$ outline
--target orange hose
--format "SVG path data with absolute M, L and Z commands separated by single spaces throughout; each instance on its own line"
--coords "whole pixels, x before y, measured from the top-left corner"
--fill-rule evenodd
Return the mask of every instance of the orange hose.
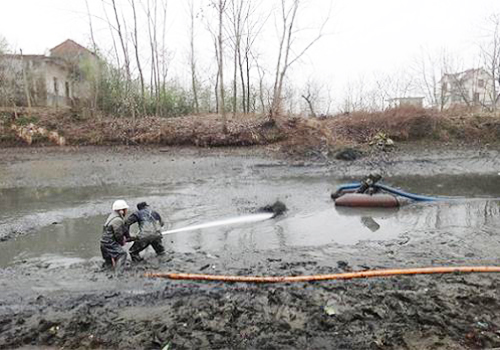
M 359 278 L 367 278 L 406 275 L 428 274 L 465 273 L 482 272 L 480 273 L 495 272 L 500 272 L 500 266 L 460 266 L 458 267 L 434 267 L 401 269 L 391 269 L 373 270 L 321 275 L 299 276 L 237 276 L 217 275 L 178 273 L 146 273 L 144 277 L 165 278 L 179 280 L 202 280 L 207 281 L 230 282 L 261 283 L 306 282 L 332 280 L 345 280 Z

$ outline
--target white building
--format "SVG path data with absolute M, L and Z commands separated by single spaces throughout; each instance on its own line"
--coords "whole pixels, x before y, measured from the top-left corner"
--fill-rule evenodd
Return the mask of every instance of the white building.
M 451 74 L 444 74 L 440 82 L 440 92 L 438 101 L 441 108 L 448 108 L 457 106 L 470 107 L 478 107 L 486 109 L 490 109 L 498 98 L 495 94 L 494 84 L 497 84 L 493 80 L 491 76 L 486 70 L 481 68 L 477 69 L 470 69 L 462 72 Z

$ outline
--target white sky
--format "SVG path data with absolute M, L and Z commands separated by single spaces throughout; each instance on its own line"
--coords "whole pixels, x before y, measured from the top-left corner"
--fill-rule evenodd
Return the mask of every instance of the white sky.
M 444 49 L 458 57 L 465 69 L 477 64 L 479 44 L 485 34 L 487 19 L 492 13 L 500 13 L 500 0 L 309 0 L 306 9 L 299 14 L 301 27 L 317 27 L 332 5 L 331 18 L 325 35 L 294 68 L 291 73 L 294 81 L 299 84 L 310 78 L 333 86 L 334 90 L 339 91 L 348 83 L 364 77 L 371 77 L 375 74 L 389 74 L 394 71 L 400 71 L 411 65 L 422 51 L 433 55 Z M 25 54 L 37 54 L 46 53 L 48 49 L 69 38 L 89 47 L 90 39 L 85 0 L 0 0 L 0 32 L 15 49 L 22 49 Z M 186 0 L 169 0 L 168 31 L 168 41 L 178 76 L 185 79 L 188 42 L 188 16 Z M 260 53 L 269 57 L 269 69 L 274 66 L 273 57 L 276 51 L 277 38 L 273 30 L 273 20 L 269 19 L 268 29 L 260 41 Z M 198 22 L 198 55 L 205 58 L 207 66 L 214 55 L 211 44 L 207 46 L 207 38 L 203 23 Z M 97 43 L 106 50 L 111 47 L 108 28 L 104 22 L 94 17 L 94 28 Z M 103 17 L 101 0 L 87 0 L 94 16 Z M 128 6 L 128 0 L 116 0 L 124 6 Z M 303 32 L 305 36 L 315 33 L 311 30 Z M 264 6 L 268 6 L 270 0 L 263 0 Z M 142 32 L 147 30 L 143 25 Z

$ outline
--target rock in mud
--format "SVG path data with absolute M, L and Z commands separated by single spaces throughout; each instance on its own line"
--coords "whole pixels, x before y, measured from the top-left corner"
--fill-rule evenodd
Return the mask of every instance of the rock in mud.
M 344 148 L 340 150 L 334 155 L 335 159 L 347 161 L 352 161 L 357 159 L 363 156 L 362 152 L 356 149 L 352 148 Z

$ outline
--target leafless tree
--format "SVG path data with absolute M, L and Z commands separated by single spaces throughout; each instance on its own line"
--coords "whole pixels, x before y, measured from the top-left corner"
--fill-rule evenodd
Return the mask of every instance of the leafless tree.
M 118 48 L 116 43 L 115 34 L 116 29 L 111 22 L 109 18 L 107 10 L 105 1 L 103 0 L 102 0 L 102 4 L 104 15 L 105 15 L 105 19 L 110 31 L 110 35 L 113 43 L 114 54 L 116 61 L 117 67 L 121 67 L 120 61 L 120 57 L 118 52 Z
M 251 74 L 254 44 L 260 33 L 270 14 L 266 15 L 257 12 L 260 2 L 253 0 L 229 0 L 229 8 L 226 13 L 229 25 L 227 36 L 231 45 L 233 52 L 233 81 L 232 92 L 233 114 L 239 109 L 239 105 L 238 100 L 241 99 L 241 110 L 245 113 L 249 113 L 250 109 L 251 89 Z M 238 94 L 238 89 L 241 85 L 241 95 Z
M 415 83 L 413 75 L 406 70 L 402 71 L 397 71 L 391 74 L 379 75 L 375 76 L 375 93 L 380 110 L 385 109 L 390 101 L 395 98 L 404 97 L 408 97 L 409 94 L 415 90 Z
M 218 42 L 219 52 L 219 68 L 220 82 L 219 80 L 220 88 L 220 101 L 219 105 L 223 120 L 223 128 L 224 132 L 227 132 L 227 126 L 224 96 L 224 92 L 223 73 L 224 69 L 223 60 L 224 53 L 223 46 L 223 21 L 224 13 L 226 6 L 226 0 L 219 0 L 217 10 L 218 10 L 219 24 Z
M 20 53 L 22 68 L 23 79 L 24 93 L 25 91 L 26 100 L 28 108 L 28 112 L 30 115 L 31 111 L 32 103 L 31 99 L 31 95 L 29 91 L 29 83 L 27 77 L 27 66 L 24 62 L 22 50 L 21 49 Z
M 134 29 L 132 37 L 132 41 L 134 48 L 135 55 L 137 67 L 139 74 L 141 89 L 141 96 L 143 104 L 144 109 L 145 93 L 145 89 L 144 78 L 139 52 L 139 46 L 138 35 L 137 26 L 138 28 L 137 21 L 137 14 L 135 5 L 133 0 L 129 0 L 132 8 L 133 14 L 133 19 Z
M 218 78 L 216 82 L 218 86 L 218 90 L 217 97 L 218 112 L 222 115 L 223 125 L 223 131 L 227 133 L 227 123 L 225 106 L 224 83 L 224 42 L 223 38 L 224 30 L 224 18 L 227 4 L 227 0 L 210 0 L 211 4 L 215 11 L 218 19 L 218 29 L 216 33 L 209 28 L 215 40 L 216 56 L 217 60 L 218 74 Z
M 125 63 L 125 69 L 128 82 L 130 83 L 131 79 L 130 62 L 128 50 L 126 42 L 126 35 L 122 29 L 118 11 L 116 5 L 116 0 L 111 0 L 116 22 L 116 31 L 119 38 Z
M 8 49 L 9 46 L 7 41 L 4 37 L 0 35 L 0 54 L 2 54 L 7 53 Z
M 481 51 L 484 64 L 491 78 L 491 96 L 488 97 L 492 102 L 493 110 L 495 114 L 497 110 L 498 93 L 497 88 L 497 82 L 500 82 L 500 14 L 492 14 L 488 20 L 489 27 L 488 30 L 488 35 L 489 39 L 485 44 L 481 45 Z
M 245 32 L 244 49 L 243 47 L 244 57 L 244 68 L 246 75 L 246 110 L 244 109 L 245 114 L 250 112 L 251 79 L 250 73 L 253 62 L 256 63 L 254 52 L 254 46 L 270 16 L 271 16 L 271 13 L 266 14 L 256 11 L 261 7 L 261 3 L 257 1 L 251 1 L 249 0 L 245 12 L 245 20 L 244 22 L 246 27 Z M 242 80 L 242 84 L 244 84 L 244 77 L 241 59 L 240 60 L 240 68 Z M 245 93 L 245 89 L 243 89 L 243 96 Z
M 116 6 L 116 0 L 111 0 L 112 2 L 113 11 L 115 18 L 116 25 L 115 29 L 119 38 L 122 50 L 124 60 L 125 64 L 126 82 L 125 87 L 125 95 L 124 97 L 127 110 L 131 112 L 133 118 L 135 119 L 135 108 L 132 93 L 132 80 L 130 60 L 128 49 L 127 40 L 127 32 L 126 28 L 122 28 L 122 25 L 117 7 Z M 125 25 L 125 22 L 122 18 L 122 20 Z
M 278 57 L 276 65 L 273 93 L 273 98 L 271 112 L 271 117 L 273 118 L 279 115 L 282 105 L 282 95 L 283 85 L 288 69 L 304 55 L 323 35 L 323 30 L 329 19 L 329 15 L 322 23 L 317 35 L 304 46 L 299 49 L 293 49 L 293 39 L 296 33 L 296 20 L 300 5 L 302 0 L 291 0 L 290 6 L 286 0 L 281 0 L 280 6 L 281 22 L 281 27 L 279 37 Z
M 90 111 L 92 115 L 97 109 L 98 105 L 98 101 L 99 93 L 98 95 L 100 81 L 98 72 L 94 71 L 87 75 L 89 76 L 86 78 L 90 81 L 91 85 L 90 107 Z M 90 8 L 87 0 L 85 0 L 88 18 L 89 25 L 89 29 L 92 43 L 92 50 L 96 54 L 98 49 L 94 34 L 92 18 Z
M 311 79 L 309 79 L 306 83 L 303 92 L 301 93 L 301 97 L 306 101 L 308 108 L 312 117 L 316 117 L 317 115 L 315 110 L 319 101 L 320 96 L 321 88 L 316 82 Z
M 448 56 L 444 51 L 438 56 L 430 54 L 423 49 L 422 48 L 420 55 L 415 59 L 414 70 L 416 78 L 416 83 L 431 105 L 441 110 L 443 110 L 449 101 L 450 97 L 448 93 L 446 84 L 442 80 L 445 75 L 451 73 L 452 69 L 450 66 Z
M 261 107 L 261 112 L 264 113 L 268 110 L 269 110 L 270 103 L 269 98 L 269 92 L 264 90 L 266 90 L 264 81 L 266 73 L 264 69 L 260 66 L 258 58 L 254 61 L 256 62 L 258 76 L 259 78 L 259 85 L 258 94 L 259 100 Z M 267 95 L 265 99 L 265 94 Z
M 189 29 L 190 47 L 190 52 L 189 56 L 191 73 L 191 86 L 193 95 L 193 99 L 194 109 L 196 113 L 200 113 L 199 107 L 197 81 L 196 61 L 195 54 L 195 19 L 194 0 L 189 0 L 189 7 L 190 25 Z
M 238 71 L 242 74 L 242 70 L 237 67 L 242 67 L 241 62 L 241 47 L 243 24 L 244 26 L 242 15 L 244 3 L 244 0 L 230 0 L 230 10 L 227 17 L 231 25 L 229 32 L 229 37 L 233 47 L 233 86 L 232 91 L 233 95 L 232 100 L 233 117 L 237 111 L 237 104 L 238 96 L 237 92 L 238 88 Z M 243 77 L 241 75 L 241 82 L 243 94 L 242 95 L 243 99 L 242 101 L 244 110 L 246 109 L 245 104 L 245 86 Z
M 167 49 L 166 42 L 167 15 L 168 0 L 161 0 L 162 10 L 162 26 L 161 31 L 162 29 L 161 48 L 161 55 L 159 55 L 158 60 L 160 62 L 160 66 L 159 71 L 161 72 L 162 84 L 162 90 L 165 91 L 166 89 L 167 78 L 169 69 L 170 57 L 170 53 Z
M 89 25 L 89 29 L 92 43 L 92 48 L 95 53 L 97 50 L 97 45 L 95 39 L 92 21 L 92 18 L 88 2 L 88 0 L 85 0 Z
M 155 114 L 159 116 L 160 110 L 160 105 L 159 101 L 160 97 L 160 84 L 158 64 L 158 56 L 157 52 L 158 48 L 157 41 L 157 27 L 156 23 L 157 13 L 157 1 L 153 0 L 153 4 L 151 4 L 150 0 L 147 0 L 145 10 L 147 18 L 150 49 L 151 60 L 150 67 L 151 68 L 150 75 L 150 87 L 151 95 L 155 100 Z

